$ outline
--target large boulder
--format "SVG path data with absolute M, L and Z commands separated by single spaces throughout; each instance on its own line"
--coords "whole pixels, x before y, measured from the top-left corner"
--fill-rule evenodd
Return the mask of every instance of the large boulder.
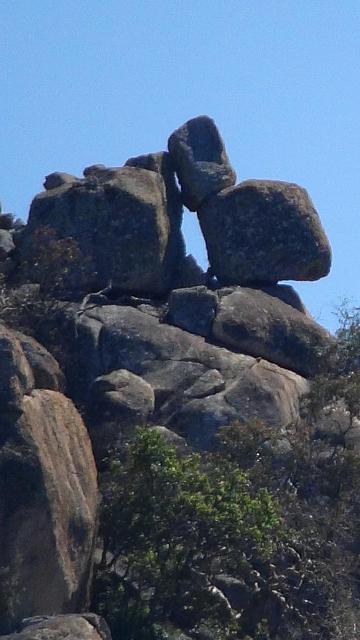
M 327 331 L 306 315 L 280 299 L 261 290 L 242 287 L 225 289 L 219 292 L 219 304 L 217 310 L 217 314 L 212 326 L 212 338 L 227 347 L 257 357 L 263 358 L 306 376 L 311 376 L 315 374 L 319 365 L 321 352 L 329 343 L 331 338 Z
M 327 275 L 331 264 L 331 252 L 329 244 L 318 215 L 306 191 L 297 185 L 283 182 L 266 180 L 250 180 L 224 190 L 208 199 L 199 209 L 199 219 L 206 243 L 210 264 L 214 273 L 222 285 L 242 285 L 250 283 L 275 283 L 280 280 L 316 280 Z
M 162 295 L 168 291 L 179 256 L 179 247 L 182 243 L 180 228 L 181 216 L 173 221 L 173 209 L 168 205 L 164 181 L 160 173 L 134 167 L 125 167 L 118 169 L 105 169 L 103 179 L 89 177 L 80 182 L 67 184 L 44 192 L 36 196 L 31 206 L 28 223 L 23 233 L 17 255 L 18 267 L 18 279 L 40 282 L 46 281 L 50 286 L 61 277 L 63 287 L 75 292 L 96 291 L 112 282 L 113 288 L 119 291 L 146 294 Z
M 0 633 L 10 632 L 21 619 L 29 615 L 78 611 L 87 606 L 97 525 L 98 494 L 96 469 L 89 438 L 81 417 L 70 400 L 57 391 L 33 388 L 38 373 L 34 376 L 19 339 L 12 331 L 1 327 L 0 336 L 0 404 L 1 416 L 0 441 Z
M 17 627 L 17 632 L 7 636 L 4 636 L 4 640 L 70 640 L 107 640 L 111 640 L 111 635 L 108 627 L 105 621 L 95 614 L 75 614 L 51 616 L 38 616 L 26 619 Z
M 173 132 L 168 141 L 168 148 L 171 156 L 181 185 L 183 202 L 191 210 L 196 211 L 205 199 L 211 194 L 217 193 L 223 189 L 235 184 L 236 176 L 229 162 L 223 141 L 213 120 L 206 116 L 199 116 L 190 120 Z

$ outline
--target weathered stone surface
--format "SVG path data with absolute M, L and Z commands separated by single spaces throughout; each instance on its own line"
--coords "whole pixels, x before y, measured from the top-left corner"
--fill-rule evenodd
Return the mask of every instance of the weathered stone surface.
M 180 436 L 173 431 L 161 425 L 157 425 L 150 428 L 152 430 L 160 435 L 165 442 L 176 449 L 179 454 L 189 454 L 191 450 L 190 449 L 184 438 Z
M 218 300 L 217 294 L 203 286 L 175 290 L 171 292 L 168 303 L 169 307 L 167 318 L 167 322 L 192 333 L 207 337 L 211 331 L 213 321 L 215 317 Z
M 98 497 L 96 470 L 89 438 L 80 416 L 71 402 L 58 392 L 46 390 L 34 390 L 23 398 L 21 416 L 6 427 L 2 423 L 0 446 L 0 609 L 0 632 L 10 632 L 22 618 L 31 615 L 78 611 L 86 606 L 91 575 L 93 551 L 96 533 Z
M 151 386 L 140 377 L 126 370 L 116 370 L 106 375 L 96 378 L 90 389 L 89 395 L 90 399 L 90 433 L 94 448 L 96 459 L 101 460 L 110 448 L 121 446 L 122 438 L 136 427 L 147 425 L 154 410 L 155 402 L 154 392 Z
M 0 210 L 0 229 L 9 230 L 13 229 L 15 223 L 13 215 L 9 213 L 1 213 L 1 207 Z
M 90 310 L 77 320 L 77 337 L 72 348 L 79 366 L 88 378 L 88 387 L 95 377 L 120 368 L 130 371 L 141 377 L 151 385 L 155 394 L 155 408 L 152 418 L 153 424 L 160 424 L 184 436 L 189 444 L 199 448 L 211 447 L 218 429 L 237 420 L 245 420 L 257 417 L 282 427 L 297 419 L 299 414 L 299 397 L 308 389 L 306 381 L 296 374 L 265 361 L 258 362 L 253 358 L 208 343 L 201 337 L 162 323 L 155 317 L 149 316 L 134 308 L 109 305 Z
M 168 248 L 168 254 L 169 266 L 175 265 L 175 269 L 172 277 L 176 279 L 179 268 L 179 265 L 182 264 L 185 258 L 185 243 L 181 231 L 181 227 L 183 215 L 181 196 L 175 180 L 175 169 L 169 153 L 165 152 L 156 152 L 131 158 L 126 161 L 125 166 L 136 167 L 155 172 L 161 175 L 164 181 L 166 194 L 167 208 L 170 224 Z M 171 286 L 174 287 L 174 281 Z
M 126 370 L 115 370 L 108 374 L 95 379 L 90 391 L 90 396 L 93 410 L 96 414 L 101 415 L 103 419 L 114 420 L 125 426 L 140 426 L 146 424 L 150 416 L 154 409 L 154 394 L 151 386 L 140 377 Z
M 0 229 L 0 261 L 4 261 L 9 255 L 14 250 L 15 246 L 11 232 L 5 229 Z
M 264 283 L 275 283 L 280 280 L 316 280 L 327 275 L 331 264 L 331 252 L 329 244 L 318 215 L 306 191 L 297 185 L 278 181 L 262 180 L 250 180 L 227 189 L 208 199 L 199 210 L 199 219 L 207 247 L 210 264 L 220 283 L 224 285 L 238 285 L 257 282 Z
M 126 369 L 147 379 L 146 374 L 158 367 L 185 365 L 197 368 L 200 376 L 208 368 L 214 368 L 231 376 L 249 364 L 254 359 L 238 354 L 233 354 L 226 349 L 216 348 L 206 343 L 202 337 L 193 335 L 180 329 L 160 323 L 158 318 L 143 313 L 132 307 L 111 305 L 91 309 L 77 319 L 77 338 L 74 347 L 79 349 L 85 359 L 81 360 L 94 378 L 116 369 Z
M 203 201 L 211 194 L 217 193 L 223 189 L 235 184 L 236 176 L 229 162 L 223 141 L 213 120 L 206 116 L 199 116 L 190 120 L 173 132 L 168 141 L 168 148 L 173 161 L 181 185 L 183 202 L 191 210 L 196 211 Z
M 30 365 L 34 378 L 34 386 L 37 388 L 50 389 L 56 391 L 63 391 L 65 386 L 65 381 L 64 376 L 55 358 L 38 342 L 34 338 L 17 331 L 13 331 L 14 336 L 16 337 L 20 344 L 27 360 Z
M 88 166 L 84 169 L 83 174 L 85 177 L 101 175 L 101 174 L 105 169 L 106 171 L 106 166 L 103 164 L 96 164 Z
M 263 292 L 269 295 L 279 299 L 285 303 L 291 306 L 295 309 L 301 312 L 310 317 L 311 317 L 309 313 L 303 303 L 299 295 L 292 286 L 283 284 L 279 284 L 275 285 L 271 285 L 259 287 Z
M 97 182 L 107 182 L 121 176 L 122 167 L 107 167 L 101 164 L 96 164 L 85 168 L 83 172 L 84 176 L 88 179 L 88 184 L 94 184 Z
M 215 369 L 209 369 L 196 380 L 193 385 L 187 388 L 184 393 L 184 397 L 189 398 L 195 398 L 199 399 L 219 392 L 225 389 L 225 382 L 223 376 Z
M 124 167 L 117 170 L 108 170 L 103 181 L 88 179 L 73 185 L 67 185 L 39 194 L 32 203 L 29 218 L 18 253 L 19 274 L 31 281 L 39 281 L 44 270 L 49 277 L 49 269 L 56 269 L 47 258 L 46 265 L 38 256 L 39 249 L 36 240 L 39 229 L 50 229 L 58 239 L 71 238 L 76 244 L 76 259 L 72 259 L 66 275 L 66 283 L 70 290 L 96 291 L 106 286 L 111 279 L 114 288 L 126 292 L 162 295 L 169 289 L 178 254 L 169 252 L 170 237 L 175 245 L 174 231 L 171 227 L 164 182 L 160 174 L 140 168 Z M 177 232 L 181 242 L 179 226 Z
M 217 314 L 213 324 L 212 335 L 215 340 L 232 349 L 258 357 L 264 358 L 306 376 L 311 376 L 316 372 L 319 361 L 319 351 L 329 344 L 330 336 L 321 326 L 301 312 L 277 298 L 258 289 L 253 289 L 242 287 L 238 287 L 232 290 L 228 289 L 219 292 L 220 299 Z
M 107 640 L 111 640 L 111 635 L 105 620 L 94 614 L 85 614 L 74 614 L 51 616 L 38 616 L 26 619 L 18 626 L 17 633 L 3 637 L 9 640 Z
M 188 254 L 180 261 L 176 269 L 173 285 L 173 289 L 186 288 L 197 286 L 202 286 L 206 284 L 206 274 L 198 264 L 195 258 L 190 254 Z
M 309 390 L 307 381 L 290 371 L 280 368 L 265 360 L 260 360 L 246 370 L 244 374 L 227 387 L 224 393 L 224 397 L 227 403 L 236 411 L 237 419 L 245 423 L 256 418 L 271 426 L 287 426 L 297 421 L 299 417 L 299 398 Z
M 2 422 L 10 420 L 10 422 L 21 414 L 22 408 L 22 398 L 25 393 L 29 393 L 32 389 L 34 385 L 34 378 L 33 373 L 21 347 L 21 345 L 15 334 L 10 330 L 0 324 L 0 409 Z M 0 443 L 2 438 L 1 427 L 0 429 Z
M 61 172 L 54 172 L 45 177 L 44 186 L 45 190 L 50 190 L 55 189 L 64 185 L 70 185 L 80 181 L 77 177 L 67 173 Z
M 163 177 L 166 189 L 168 204 L 169 202 L 174 209 L 177 209 L 177 213 L 181 216 L 182 212 L 182 207 L 180 193 L 177 187 L 175 177 L 175 169 L 169 153 L 165 152 L 158 152 L 143 155 L 131 158 L 126 161 L 125 166 L 141 168 L 160 174 Z

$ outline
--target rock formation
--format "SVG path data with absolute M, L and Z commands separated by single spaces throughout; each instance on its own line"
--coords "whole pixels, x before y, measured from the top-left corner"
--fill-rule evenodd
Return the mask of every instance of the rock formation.
M 331 258 L 329 244 L 315 208 L 304 189 L 289 183 L 254 179 L 235 186 L 235 176 L 215 123 L 205 115 L 188 121 L 170 136 L 167 151 L 130 158 L 123 167 L 108 168 L 99 164 L 86 167 L 82 179 L 59 171 L 48 175 L 44 183 L 45 191 L 34 197 L 26 227 L 15 225 L 10 215 L 0 214 L 0 270 L 8 288 L 21 306 L 24 282 L 47 302 L 57 296 L 55 307 L 46 306 L 41 330 L 36 335 L 51 349 L 56 335 L 56 359 L 33 337 L 0 325 L 0 613 L 0 632 L 16 632 L 18 640 L 69 636 L 89 640 L 108 637 L 98 618 L 80 612 L 86 608 L 94 554 L 98 501 L 96 471 L 88 431 L 99 466 L 109 447 L 121 446 L 123 437 L 141 424 L 156 429 L 181 450 L 214 448 L 219 427 L 258 418 L 277 429 L 285 442 L 287 427 L 298 420 L 300 403 L 318 366 L 319 352 L 331 342 L 331 336 L 310 317 L 296 292 L 281 280 L 315 280 L 328 274 Z M 182 203 L 198 214 L 208 252 L 210 268 L 206 275 L 191 256 L 187 256 L 181 232 Z M 218 583 L 229 598 L 241 599 L 241 585 L 219 578 Z M 81 407 L 86 426 L 75 408 Z
M 21 619 L 32 615 L 81 610 L 87 604 L 97 524 L 98 495 L 95 465 L 87 432 L 80 416 L 70 400 L 57 391 L 49 390 L 60 386 L 61 378 L 50 354 L 33 340 L 0 327 L 1 372 L 0 381 L 1 427 L 0 438 L 0 632 L 10 631 Z

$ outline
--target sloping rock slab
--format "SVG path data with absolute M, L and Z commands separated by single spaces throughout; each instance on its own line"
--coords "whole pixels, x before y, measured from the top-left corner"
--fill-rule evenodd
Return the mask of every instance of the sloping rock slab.
M 19 341 L 26 358 L 30 365 L 34 376 L 34 386 L 37 388 L 51 389 L 57 391 L 63 391 L 65 384 L 64 376 L 55 358 L 38 342 L 33 338 L 20 332 L 14 331 L 14 335 Z
M 319 353 L 328 345 L 331 338 L 329 333 L 309 317 L 279 299 L 258 289 L 254 289 L 238 287 L 234 289 L 227 289 L 219 292 L 220 300 L 215 320 L 212 329 L 212 339 L 223 345 L 243 353 L 247 353 L 255 357 L 261 357 L 305 376 L 311 376 L 316 373 L 319 362 Z
M 68 614 L 70 615 L 48 616 L 39 616 L 25 619 L 18 628 L 18 632 L 4 637 L 4 640 L 70 640 L 107 640 L 111 640 L 111 635 L 105 620 L 94 614 Z
M 0 605 L 1 609 L 0 628 L 2 632 L 11 631 L 22 618 L 30 615 L 78 611 L 86 606 L 92 568 L 93 550 L 97 528 L 98 491 L 96 470 L 89 438 L 81 418 L 71 401 L 58 392 L 47 390 L 34 390 L 23 398 L 22 413 L 19 419 L 3 434 L 0 452 Z
M 2 422 L 12 421 L 22 413 L 22 395 L 31 391 L 34 386 L 34 377 L 31 368 L 22 348 L 19 340 L 13 332 L 0 323 L 0 409 Z M 2 434 L 4 427 L 0 431 L 0 443 Z
M 224 190 L 208 199 L 199 210 L 199 218 L 206 244 L 210 264 L 221 285 L 243 285 L 256 282 L 267 283 L 275 283 L 280 280 L 315 280 L 328 275 L 331 263 L 331 252 L 329 244 L 318 215 L 306 191 L 295 184 L 266 180 L 250 180 Z

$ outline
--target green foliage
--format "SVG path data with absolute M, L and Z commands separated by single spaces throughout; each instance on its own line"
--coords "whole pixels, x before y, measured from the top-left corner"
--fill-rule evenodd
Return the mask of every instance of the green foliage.
M 359 550 L 360 515 L 360 422 L 360 309 L 340 309 L 340 326 L 333 344 L 322 354 L 323 362 L 322 370 L 312 382 L 311 390 L 303 405 L 303 420 L 287 429 L 280 439 L 278 430 L 257 422 L 245 425 L 235 425 L 220 432 L 219 443 L 222 453 L 246 469 L 254 490 L 265 486 L 277 496 L 279 508 L 286 530 L 277 555 L 272 561 L 279 578 L 276 588 L 286 600 L 286 608 L 275 634 L 272 628 L 265 637 L 334 640 L 355 640 L 358 636 L 360 613 L 359 583 L 360 579 Z M 283 557 L 293 558 L 293 564 L 283 564 Z M 281 438 L 287 440 L 287 447 L 281 448 Z
M 336 333 L 336 340 L 322 353 L 322 371 L 313 381 L 311 393 L 308 398 L 308 408 L 315 419 L 326 409 L 330 410 L 340 405 L 348 412 L 350 429 L 355 419 L 360 417 L 360 308 L 350 308 L 344 303 L 338 311 L 339 327 Z
M 104 547 L 102 561 L 97 580 L 96 606 L 108 620 L 116 637 L 140 639 L 145 632 L 144 640 L 155 621 L 181 617 L 186 628 L 196 628 L 203 618 L 213 619 L 213 626 L 222 630 L 222 638 L 230 637 L 236 621 L 228 607 L 215 600 L 210 588 L 214 572 L 223 571 L 241 572 L 254 555 L 269 555 L 279 524 L 276 505 L 265 488 L 253 493 L 245 473 L 225 457 L 209 455 L 202 459 L 197 453 L 181 458 L 155 431 L 142 429 L 129 447 L 123 460 L 113 460 L 103 480 L 103 500 L 101 532 Z

